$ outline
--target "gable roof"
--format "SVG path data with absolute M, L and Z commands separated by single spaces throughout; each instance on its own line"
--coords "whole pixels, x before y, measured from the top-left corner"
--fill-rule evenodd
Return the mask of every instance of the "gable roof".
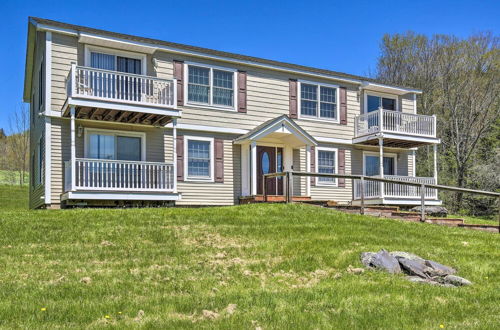
M 230 59 L 249 63 L 254 63 L 277 68 L 283 68 L 296 71 L 315 74 L 323 75 L 327 78 L 334 79 L 346 79 L 362 85 L 373 83 L 390 87 L 402 89 L 408 93 L 420 93 L 421 91 L 412 87 L 388 85 L 376 79 L 329 70 L 272 60 L 255 57 L 194 46 L 171 42 L 155 39 L 125 34 L 60 22 L 52 20 L 34 17 L 29 18 L 30 23 L 41 26 L 57 28 L 67 32 L 96 34 L 96 35 L 142 43 L 152 46 L 157 46 L 180 50 L 193 53 L 199 53 L 213 56 L 221 58 Z
M 318 144 L 315 139 L 294 121 L 286 115 L 282 115 L 275 118 L 269 120 L 259 125 L 247 133 L 235 139 L 234 142 L 238 144 L 244 141 L 249 141 L 254 139 L 264 137 L 262 136 L 258 136 L 264 133 L 268 130 L 279 125 L 283 126 L 287 126 L 293 130 L 295 134 L 302 136 L 302 139 L 306 141 L 309 145 L 316 145 Z

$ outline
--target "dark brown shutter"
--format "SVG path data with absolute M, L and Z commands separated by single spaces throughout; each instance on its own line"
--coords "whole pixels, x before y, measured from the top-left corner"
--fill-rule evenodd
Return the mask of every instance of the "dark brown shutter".
M 311 145 L 311 149 L 310 154 L 311 152 L 310 159 L 310 172 L 314 173 L 316 172 L 316 168 L 315 164 L 316 158 L 315 147 Z M 314 186 L 316 182 L 316 178 L 315 177 L 311 177 L 310 180 L 312 186 Z
M 238 71 L 238 112 L 245 113 L 247 112 L 247 72 L 243 71 Z
M 177 136 L 176 146 L 177 156 L 177 180 L 179 181 L 183 181 L 184 179 L 184 137 L 182 136 Z
M 214 181 L 217 182 L 224 182 L 224 140 L 220 139 L 216 139 L 214 140 L 215 168 L 215 177 Z
M 338 174 L 345 174 L 345 149 L 339 149 L 338 152 Z M 338 178 L 338 187 L 345 187 L 345 178 Z
M 297 80 L 295 79 L 290 79 L 289 82 L 289 117 L 293 119 L 297 119 L 298 118 L 297 99 Z
M 345 125 L 347 124 L 347 90 L 345 87 L 341 87 L 339 88 L 340 96 L 340 112 L 339 116 L 340 120 L 340 124 Z
M 183 80 L 184 76 L 184 65 L 183 61 L 179 61 L 175 60 L 173 61 L 174 65 L 174 78 L 177 79 L 177 105 L 181 107 L 184 103 L 184 91 L 183 84 L 184 84 Z

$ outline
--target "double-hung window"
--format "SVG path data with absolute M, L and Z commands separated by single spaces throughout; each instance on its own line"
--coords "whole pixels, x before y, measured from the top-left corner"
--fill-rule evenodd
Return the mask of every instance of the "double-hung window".
M 185 154 L 187 155 L 185 163 L 185 171 L 187 174 L 187 180 L 194 181 L 213 181 L 213 150 L 213 138 L 190 137 L 186 137 L 185 150 Z
M 318 147 L 316 156 L 317 172 L 325 174 L 333 174 L 337 173 L 337 149 L 331 148 L 322 148 Z M 317 181 L 318 185 L 335 185 L 337 181 L 336 178 L 318 177 Z
M 329 85 L 323 85 L 300 82 L 300 116 L 306 118 L 316 118 L 337 121 L 338 119 L 338 87 Z
M 223 108 L 234 109 L 235 105 L 235 72 L 237 71 L 204 66 L 192 65 L 190 63 L 187 67 L 187 74 L 188 78 L 187 87 L 187 103 L 194 104 L 198 104 Z

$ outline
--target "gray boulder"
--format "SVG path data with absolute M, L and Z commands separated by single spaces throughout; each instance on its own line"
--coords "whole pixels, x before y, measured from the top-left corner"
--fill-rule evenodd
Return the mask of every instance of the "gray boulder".
M 472 284 L 473 283 L 464 278 L 454 275 L 448 275 L 443 278 L 442 277 L 442 282 L 446 284 L 450 284 L 456 286 L 467 286 Z
M 428 268 L 425 264 L 418 261 L 399 257 L 397 260 L 398 260 L 401 267 L 406 274 L 413 276 L 418 276 L 425 279 L 428 279 L 429 277 L 427 274 Z
M 387 250 L 382 250 L 372 256 L 371 265 L 376 268 L 385 270 L 390 273 L 401 273 L 401 268 L 397 259 L 386 251 Z
M 371 268 L 372 266 L 372 262 L 373 258 L 376 253 L 372 252 L 364 252 L 362 253 L 361 254 L 361 261 L 364 266 L 368 268 Z
M 456 273 L 456 270 L 448 266 L 444 265 L 441 264 L 431 260 L 425 260 L 425 265 L 429 267 L 428 272 L 429 276 L 440 276 L 451 275 Z
M 424 210 L 426 215 L 434 216 L 439 217 L 445 217 L 448 215 L 448 211 L 445 207 L 439 206 L 425 206 Z M 420 213 L 421 211 L 421 206 L 416 206 L 409 210 L 411 211 Z
M 389 253 L 397 259 L 402 258 L 407 259 L 419 262 L 420 263 L 425 264 L 425 259 L 422 258 L 414 254 L 413 254 L 406 252 L 398 251 L 394 251 Z

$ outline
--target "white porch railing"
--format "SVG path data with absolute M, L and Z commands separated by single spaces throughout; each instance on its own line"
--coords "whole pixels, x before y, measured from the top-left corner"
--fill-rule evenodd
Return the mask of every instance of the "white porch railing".
M 176 106 L 176 79 L 170 80 L 141 75 L 106 70 L 87 67 L 77 66 L 73 64 L 66 81 L 68 97 L 77 97 L 96 100 L 109 101 L 131 104 L 146 105 L 171 108 Z
M 420 115 L 380 109 L 379 110 L 356 116 L 355 121 L 355 137 L 358 137 L 383 132 L 397 133 L 401 134 L 426 137 L 436 137 L 436 117 L 434 116 Z
M 385 183 L 374 181 L 364 180 L 364 194 L 366 199 L 383 198 L 392 198 L 415 199 L 421 198 L 421 187 L 411 186 L 402 184 L 392 183 Z M 437 184 L 434 178 L 430 177 L 415 177 L 405 176 L 385 175 L 384 178 L 403 181 L 430 184 Z M 354 180 L 354 199 L 361 199 L 361 180 Z M 429 199 L 437 199 L 437 189 L 425 188 L 425 197 Z M 383 190 L 381 189 L 383 183 Z
M 71 161 L 65 162 L 65 191 L 83 190 L 90 191 L 120 191 L 143 192 L 174 192 L 174 164 L 164 163 L 133 161 L 109 160 L 76 158 L 74 163 L 75 165 L 75 177 L 72 181 L 71 172 Z

